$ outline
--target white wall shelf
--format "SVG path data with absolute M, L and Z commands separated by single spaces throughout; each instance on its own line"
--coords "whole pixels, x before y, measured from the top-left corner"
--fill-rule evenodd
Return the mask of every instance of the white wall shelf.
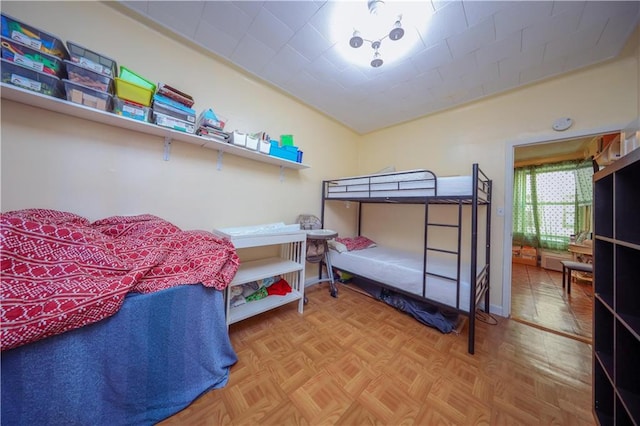
M 43 109 L 107 125 L 162 138 L 164 143 L 164 158 L 168 161 L 168 147 L 172 141 L 179 141 L 197 145 L 209 149 L 217 150 L 219 154 L 218 161 L 218 168 L 221 169 L 222 152 L 256 161 L 280 166 L 281 170 L 285 168 L 299 170 L 309 168 L 306 164 L 283 159 L 223 142 L 214 141 L 203 137 L 161 127 L 154 124 L 132 119 L 53 97 L 47 96 L 28 90 L 4 83 L 0 83 L 0 92 L 2 98 Z

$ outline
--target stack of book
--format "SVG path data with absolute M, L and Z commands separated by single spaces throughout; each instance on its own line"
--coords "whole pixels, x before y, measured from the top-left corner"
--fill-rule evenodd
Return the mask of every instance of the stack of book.
M 161 126 L 184 132 L 193 134 L 196 130 L 196 115 L 195 110 L 191 108 L 194 102 L 192 97 L 163 83 L 159 83 L 157 92 L 153 97 L 153 115 L 154 123 Z
M 206 109 L 200 114 L 197 125 L 198 127 L 196 133 L 201 136 L 222 142 L 229 142 L 230 135 L 226 132 L 224 132 L 225 120 L 219 116 L 216 115 L 212 109 Z

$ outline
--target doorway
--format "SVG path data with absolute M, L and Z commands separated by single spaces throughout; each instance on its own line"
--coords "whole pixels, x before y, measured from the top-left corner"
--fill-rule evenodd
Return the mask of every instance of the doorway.
M 512 253 L 514 247 L 512 243 L 513 213 L 511 208 L 507 208 L 505 216 L 505 246 L 504 272 L 505 282 L 510 284 L 504 286 L 503 299 L 507 297 L 509 316 L 514 320 L 555 333 L 590 343 L 592 330 L 591 326 L 593 297 L 591 281 L 579 279 L 573 282 L 571 294 L 562 288 L 562 274 L 557 262 L 553 265 L 546 261 L 544 265 L 540 263 L 541 253 L 537 251 L 535 263 L 513 262 Z M 514 168 L 527 162 L 534 164 L 580 158 L 584 160 L 587 156 L 589 145 L 602 136 L 616 131 L 607 129 L 601 132 L 582 136 L 576 135 L 570 139 L 550 141 L 534 141 L 527 143 L 513 143 L 507 150 L 507 171 L 505 185 L 505 199 L 508 207 L 513 205 L 514 177 Z

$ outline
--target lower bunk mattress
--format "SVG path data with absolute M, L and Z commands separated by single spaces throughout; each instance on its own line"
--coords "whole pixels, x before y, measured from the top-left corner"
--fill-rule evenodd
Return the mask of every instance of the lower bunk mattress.
M 178 286 L 149 294 L 129 293 L 117 314 L 89 325 L 2 352 L 1 403 L 2 425 L 139 425 L 154 424 L 180 411 L 203 393 L 226 385 L 230 368 L 238 359 L 231 345 L 225 320 L 223 292 L 198 284 Z
M 385 247 L 379 246 L 365 249 L 339 253 L 330 249 L 330 257 L 333 268 L 346 271 L 402 291 L 408 293 L 423 297 L 423 254 Z M 457 271 L 457 264 L 455 256 L 451 256 L 429 253 L 427 263 L 427 272 L 440 276 L 427 275 L 425 296 L 428 299 L 464 312 L 469 312 L 470 277 L 470 265 L 461 263 L 460 276 L 459 305 L 458 302 L 456 281 L 440 277 L 456 277 Z

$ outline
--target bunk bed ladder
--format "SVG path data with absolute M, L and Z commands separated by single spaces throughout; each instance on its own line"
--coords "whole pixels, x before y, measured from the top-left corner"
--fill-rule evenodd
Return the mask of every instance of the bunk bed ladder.
M 442 223 L 429 221 L 429 210 L 430 204 L 427 198 L 425 205 L 425 223 L 424 244 L 423 267 L 423 297 L 427 297 L 426 288 L 427 276 L 433 276 L 449 280 L 456 283 L 456 307 L 460 309 L 460 272 L 462 244 L 462 216 L 463 204 L 460 199 L 457 204 L 458 210 L 457 223 Z M 442 253 L 456 256 L 456 277 L 446 276 L 429 272 L 427 268 L 428 254 L 429 251 Z M 429 227 L 454 228 L 457 230 L 456 250 L 452 250 L 434 247 L 430 246 L 428 242 L 428 231 Z

